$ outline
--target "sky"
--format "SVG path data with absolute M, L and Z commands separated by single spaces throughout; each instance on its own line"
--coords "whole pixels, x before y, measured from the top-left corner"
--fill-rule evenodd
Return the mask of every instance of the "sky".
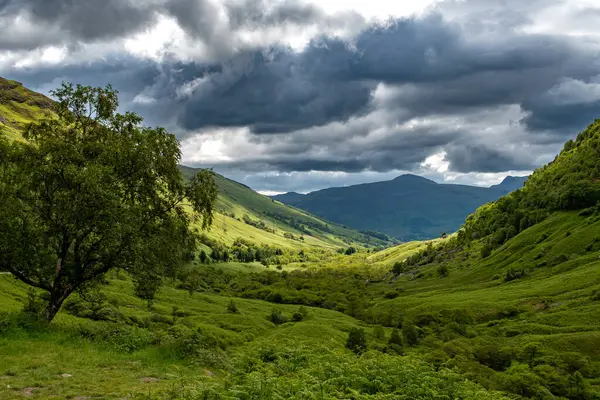
M 0 76 L 20 81 L 29 88 L 47 94 L 65 81 L 95 86 L 110 84 L 119 91 L 120 109 L 138 112 L 148 126 L 164 126 L 181 140 L 184 165 L 211 168 L 264 193 L 299 192 L 391 179 L 405 173 L 414 173 L 440 182 L 489 186 L 500 182 L 506 175 L 524 175 L 552 160 L 566 142 L 600 116 L 600 5 L 594 0 L 448 0 L 432 1 L 347 0 L 343 1 L 257 0 L 0 0 Z

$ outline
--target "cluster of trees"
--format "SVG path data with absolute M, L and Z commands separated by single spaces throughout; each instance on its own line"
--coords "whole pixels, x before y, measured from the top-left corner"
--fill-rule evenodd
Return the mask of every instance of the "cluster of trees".
M 271 233 L 275 233 L 277 229 L 269 227 L 264 221 L 260 220 L 254 220 L 247 215 L 248 214 L 244 214 L 242 218 L 242 219 L 246 224 Z

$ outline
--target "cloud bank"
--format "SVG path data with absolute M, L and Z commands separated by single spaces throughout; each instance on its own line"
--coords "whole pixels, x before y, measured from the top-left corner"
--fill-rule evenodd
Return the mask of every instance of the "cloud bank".
M 212 167 L 261 191 L 308 191 L 332 185 L 342 185 L 389 178 L 403 172 L 415 172 L 437 180 L 476 184 L 495 184 L 506 174 L 526 173 L 552 159 L 566 141 L 600 115 L 600 24 L 595 24 L 593 15 L 600 15 L 593 2 L 560 0 L 527 2 L 479 0 L 435 2 L 416 13 L 372 20 L 362 10 L 332 10 L 309 2 L 287 1 L 135 0 L 124 1 L 0 0 L 0 74 L 45 92 L 66 80 L 93 85 L 113 84 L 121 93 L 121 107 L 139 112 L 148 124 L 165 126 L 180 137 L 187 165 Z

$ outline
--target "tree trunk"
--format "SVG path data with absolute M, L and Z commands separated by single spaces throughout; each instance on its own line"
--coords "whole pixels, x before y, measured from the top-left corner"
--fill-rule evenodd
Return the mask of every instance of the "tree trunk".
M 63 303 L 70 293 L 70 291 L 65 291 L 61 292 L 53 290 L 51 293 L 50 299 L 48 305 L 44 311 L 43 316 L 49 324 L 54 318 L 60 309 Z

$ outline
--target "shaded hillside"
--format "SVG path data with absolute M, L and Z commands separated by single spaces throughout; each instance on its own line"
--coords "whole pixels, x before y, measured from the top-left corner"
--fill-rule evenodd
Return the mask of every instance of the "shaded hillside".
M 379 231 L 402 240 L 424 239 L 438 237 L 443 233 L 456 231 L 467 216 L 481 205 L 496 199 L 521 186 L 526 177 L 508 177 L 500 184 L 487 188 L 463 185 L 439 184 L 427 179 L 413 175 L 402 175 L 390 181 L 371 183 L 351 186 L 324 189 L 304 195 L 296 193 L 288 193 L 271 197 L 277 200 L 308 211 L 323 218 L 357 229 Z
M 308 245 L 323 247 L 332 247 L 346 246 L 352 243 L 366 244 L 376 246 L 385 245 L 393 243 L 383 235 L 375 233 L 371 234 L 358 232 L 318 218 L 302 210 L 296 209 L 269 198 L 256 192 L 244 185 L 217 174 L 217 182 L 220 191 L 217 207 L 219 215 L 209 235 L 226 243 L 232 242 L 239 236 L 265 244 L 282 245 L 286 247 L 302 247 Z M 193 168 L 180 166 L 184 176 L 191 176 L 195 173 Z

